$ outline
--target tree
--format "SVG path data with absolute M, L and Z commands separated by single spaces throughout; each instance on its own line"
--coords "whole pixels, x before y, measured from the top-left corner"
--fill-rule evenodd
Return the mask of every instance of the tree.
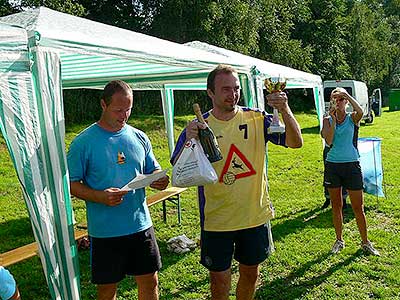
M 78 16 L 83 16 L 84 12 L 84 8 L 79 2 L 79 0 L 22 0 L 18 5 L 18 1 L 15 5 L 18 11 L 22 11 L 23 9 L 30 8 L 34 8 L 42 6 L 58 11 Z
M 309 71 L 312 64 L 312 47 L 309 45 L 305 45 L 301 39 L 302 35 L 296 30 L 297 25 L 302 22 L 306 22 L 310 20 L 311 14 L 308 1 L 270 0 L 265 0 L 260 2 L 259 9 L 262 14 L 262 19 L 259 32 L 260 38 L 260 50 L 258 56 L 263 59 L 288 66 L 300 69 L 305 71 Z
M 155 13 L 150 32 L 154 35 L 181 43 L 198 40 L 246 54 L 254 53 L 258 48 L 259 12 L 252 1 L 236 0 L 221 0 L 217 1 L 197 0 L 165 0 L 161 6 L 154 10 Z
M 387 18 L 387 22 L 391 28 L 391 38 L 390 42 L 392 45 L 393 52 L 392 53 L 392 59 L 388 76 L 384 80 L 388 87 L 400 87 L 400 0 L 388 0 L 384 2 L 384 6 L 385 14 Z
M 351 78 L 351 72 L 347 61 L 346 52 L 348 45 L 346 38 L 349 20 L 346 16 L 347 9 L 345 0 L 313 0 L 310 6 L 311 12 L 311 21 L 301 24 L 302 39 L 305 44 L 311 47 L 313 56 L 313 63 L 311 68 L 311 72 L 318 74 L 324 79 L 338 79 Z
M 380 3 L 373 1 L 354 2 L 350 12 L 350 22 L 348 38 L 349 43 L 348 54 L 348 59 L 351 71 L 354 78 L 365 82 L 370 86 L 379 86 L 383 80 L 389 73 L 391 62 L 392 54 L 394 50 L 391 41 L 391 28 L 387 21 Z
M 86 10 L 86 14 L 85 17 L 95 21 L 126 29 L 144 33 L 148 32 L 152 19 L 152 11 L 153 7 L 157 1 L 124 0 L 80 0 L 80 2 Z
M 4 0 L 0 0 L 0 16 L 3 16 L 11 14 L 17 12 L 17 10 L 8 2 L 10 1 Z

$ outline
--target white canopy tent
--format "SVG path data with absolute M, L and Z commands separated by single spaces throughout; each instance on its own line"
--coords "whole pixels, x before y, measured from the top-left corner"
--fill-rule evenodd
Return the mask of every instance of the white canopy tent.
M 6 142 L 20 181 L 52 299 L 63 299 L 74 300 L 80 298 L 77 252 L 73 234 L 72 213 L 64 139 L 65 135 L 62 93 L 62 89 L 83 88 L 102 89 L 108 81 L 116 78 L 125 80 L 135 89 L 157 89 L 161 91 L 169 148 L 171 152 L 174 146 L 173 127 L 173 91 L 177 89 L 206 89 L 206 76 L 219 63 L 231 64 L 236 60 L 224 54 L 216 54 L 73 16 L 42 7 L 0 18 L 0 129 Z M 239 61 L 233 65 L 238 69 L 246 105 L 262 107 L 263 100 L 259 93 L 261 81 L 251 64 Z M 256 68 L 266 75 L 260 65 Z M 299 80 L 305 74 L 299 74 Z
M 228 63 L 227 59 L 199 50 L 194 50 L 181 45 L 91 21 L 61 13 L 43 7 L 0 18 L 0 128 L 9 150 L 21 184 L 43 267 L 52 299 L 63 299 L 74 300 L 80 298 L 78 261 L 73 229 L 72 214 L 64 139 L 65 135 L 62 93 L 62 88 L 103 88 L 106 83 L 114 78 L 123 79 L 136 88 L 160 89 L 163 93 L 163 105 L 170 147 L 173 147 L 173 100 L 168 94 L 165 84 L 177 82 L 193 83 L 206 78 L 207 73 L 219 63 Z M 244 78 L 248 76 L 247 67 L 237 66 Z

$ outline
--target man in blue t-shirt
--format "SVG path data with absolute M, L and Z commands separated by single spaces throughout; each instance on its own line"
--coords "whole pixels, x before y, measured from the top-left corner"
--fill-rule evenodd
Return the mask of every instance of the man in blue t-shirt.
M 0 266 L 0 299 L 3 300 L 20 300 L 20 294 L 15 281 L 13 277 L 9 271 L 2 266 Z
M 128 191 L 120 190 L 124 186 L 139 174 L 149 174 L 160 171 L 160 166 L 154 156 L 151 144 L 145 133 L 127 124 L 130 115 L 133 102 L 132 91 L 128 84 L 119 80 L 109 82 L 105 87 L 101 101 L 102 114 L 98 122 L 91 125 L 77 136 L 71 144 L 68 155 L 68 162 L 71 187 L 71 194 L 86 201 L 88 230 L 91 241 L 91 252 L 92 282 L 97 284 L 98 299 L 116 299 L 117 284 L 127 275 L 134 275 L 138 286 L 139 299 L 158 299 L 158 278 L 157 273 L 161 266 L 161 260 L 148 207 L 146 203 L 144 188 Z M 165 176 L 149 185 L 153 188 L 161 190 L 166 188 L 169 182 L 169 177 Z

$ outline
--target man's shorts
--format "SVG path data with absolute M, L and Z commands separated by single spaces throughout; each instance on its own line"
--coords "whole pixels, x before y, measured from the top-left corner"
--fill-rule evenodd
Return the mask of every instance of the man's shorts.
M 324 174 L 324 186 L 327 188 L 334 188 L 343 187 L 349 190 L 363 190 L 363 181 L 361 167 L 359 161 L 355 162 L 339 163 L 326 162 Z
M 117 283 L 123 279 L 126 275 L 141 275 L 153 273 L 157 271 L 161 268 L 161 259 L 159 249 L 156 241 L 153 227 L 140 232 L 125 236 L 106 238 L 99 238 L 91 237 L 91 252 L 92 282 L 95 284 L 106 284 Z
M 201 235 L 201 264 L 207 268 L 208 270 L 218 272 L 227 270 L 231 267 L 232 257 L 234 257 L 239 263 L 250 266 L 259 264 L 265 260 L 268 256 L 269 242 L 267 225 L 256 226 L 258 227 L 234 231 L 216 232 L 206 231 L 202 230 Z

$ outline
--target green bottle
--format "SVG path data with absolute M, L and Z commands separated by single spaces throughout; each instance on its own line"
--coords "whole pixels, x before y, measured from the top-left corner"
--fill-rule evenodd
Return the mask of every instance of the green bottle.
M 223 158 L 215 136 L 213 132 L 206 122 L 205 121 L 202 115 L 199 105 L 196 102 L 193 106 L 194 112 L 199 122 L 205 124 L 207 128 L 203 129 L 199 129 L 199 139 L 205 154 L 208 159 L 211 163 L 221 160 Z

